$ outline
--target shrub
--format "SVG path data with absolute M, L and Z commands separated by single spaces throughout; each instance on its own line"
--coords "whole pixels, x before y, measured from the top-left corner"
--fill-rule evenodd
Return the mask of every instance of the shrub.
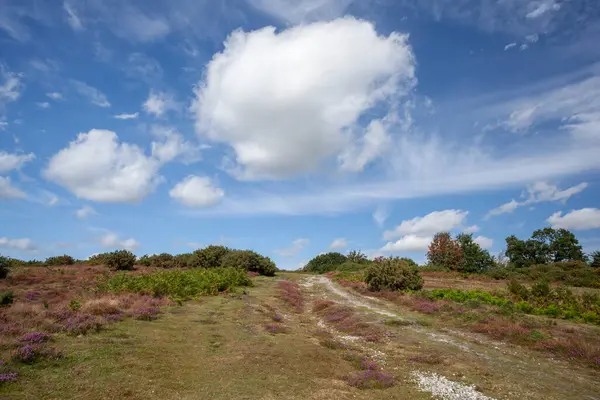
M 146 254 L 138 258 L 137 263 L 138 264 L 147 267 L 151 266 L 152 261 L 151 256 L 150 256 Z
M 168 296 L 181 299 L 188 299 L 203 295 L 215 295 L 221 292 L 229 290 L 239 286 L 252 286 L 252 281 L 243 270 L 232 268 L 217 268 L 213 269 L 167 270 L 144 275 L 135 276 L 122 273 L 112 277 L 99 286 L 103 290 L 114 292 L 131 292 L 148 294 L 154 296 Z
M 216 245 L 211 245 L 203 249 L 197 250 L 193 252 L 189 259 L 188 266 L 196 268 L 218 268 L 222 266 L 223 257 L 232 250 L 224 246 Z
M 0 255 L 0 279 L 5 279 L 8 275 L 10 270 L 11 264 L 10 260 L 7 258 Z
M 273 334 L 283 333 L 287 333 L 288 331 L 287 327 L 285 325 L 278 323 L 268 323 L 264 325 L 265 330 Z
M 87 261 L 88 266 L 89 265 L 104 265 L 106 262 L 106 258 L 109 253 L 101 253 L 99 254 L 95 254 L 89 257 Z
M 231 250 L 222 257 L 221 266 L 224 267 L 240 268 L 250 272 L 257 272 L 262 275 L 269 276 L 273 276 L 276 271 L 275 265 L 270 259 L 250 250 Z
M 12 291 L 6 291 L 8 292 L 4 292 L 0 293 L 0 306 L 7 306 L 13 303 L 14 299 L 14 297 Z
M 131 252 L 127 250 L 119 250 L 106 254 L 105 261 L 106 266 L 113 270 L 133 270 L 136 260 L 136 256 Z
M 304 271 L 322 274 L 327 272 L 336 270 L 338 266 L 345 263 L 348 260 L 347 257 L 340 253 L 336 252 L 330 252 L 328 253 L 320 254 L 309 261 L 303 269 Z
M 507 285 L 507 290 L 511 293 L 513 294 L 519 299 L 527 300 L 530 296 L 530 293 L 527 287 L 519 283 L 515 280 L 513 278 Z
M 373 265 L 368 268 L 365 274 L 365 280 L 370 290 L 374 291 L 389 290 L 420 290 L 423 286 L 423 280 L 415 267 L 411 267 L 407 262 L 394 257 L 384 258 L 381 257 L 374 260 Z
M 544 298 L 548 296 L 550 294 L 551 290 L 547 281 L 543 280 L 537 282 L 532 286 L 531 291 L 532 295 L 539 298 Z
M 66 255 L 50 257 L 45 260 L 44 264 L 50 266 L 52 266 L 73 265 L 75 263 L 75 259 L 71 256 L 64 254 Z

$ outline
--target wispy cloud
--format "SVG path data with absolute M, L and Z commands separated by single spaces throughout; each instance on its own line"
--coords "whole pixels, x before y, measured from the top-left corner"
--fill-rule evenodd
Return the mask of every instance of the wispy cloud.
M 584 182 L 566 189 L 561 190 L 555 185 L 540 181 L 535 183 L 527 188 L 527 192 L 522 195 L 526 199 L 521 201 L 512 200 L 493 209 L 487 213 L 486 218 L 496 215 L 513 212 L 515 210 L 520 207 L 545 202 L 562 202 L 564 205 L 569 198 L 581 192 L 587 188 L 588 184 Z
M 97 89 L 83 82 L 75 80 L 72 80 L 71 82 L 75 90 L 81 95 L 85 97 L 93 104 L 100 107 L 106 108 L 112 106 L 105 95 Z
M 114 118 L 117 119 L 123 120 L 136 119 L 139 117 L 139 112 L 134 112 L 136 113 L 125 113 L 114 115 Z

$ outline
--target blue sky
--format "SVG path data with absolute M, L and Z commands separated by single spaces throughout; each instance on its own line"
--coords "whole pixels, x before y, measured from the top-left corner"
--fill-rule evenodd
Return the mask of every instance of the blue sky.
M 529 236 L 533 230 L 547 226 L 571 228 L 588 251 L 600 248 L 600 46 L 600 12 L 594 2 L 581 0 L 441 1 L 341 0 L 149 1 L 0 1 L 0 253 L 27 259 L 67 253 L 80 258 L 121 247 L 139 254 L 186 252 L 213 243 L 255 250 L 273 258 L 281 268 L 295 269 L 321 251 L 360 249 L 370 254 L 410 256 L 422 263 L 430 237 L 437 231 L 472 232 L 480 244 L 495 253 L 503 250 L 506 235 Z

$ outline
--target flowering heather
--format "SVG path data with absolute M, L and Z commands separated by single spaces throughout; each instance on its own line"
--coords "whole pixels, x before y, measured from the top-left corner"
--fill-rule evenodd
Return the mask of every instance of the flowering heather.
M 275 315 L 271 315 L 273 316 L 271 317 L 273 321 L 278 322 L 282 322 L 283 320 L 283 316 L 279 314 L 273 314 Z
M 346 382 L 351 386 L 361 389 L 379 389 L 388 388 L 394 385 L 394 379 L 392 375 L 378 369 L 367 369 L 349 374 L 345 378 Z
M 281 333 L 286 333 L 287 329 L 284 325 L 276 323 L 269 323 L 264 325 L 265 330 L 269 332 L 274 334 Z
M 158 318 L 158 314 L 160 314 L 160 309 L 157 307 L 139 307 L 134 309 L 131 313 L 132 317 L 137 320 L 141 320 L 148 321 L 154 320 Z
M 22 342 L 33 344 L 38 344 L 42 343 L 47 342 L 52 339 L 52 335 L 44 332 L 28 332 L 23 335 L 19 340 Z
M 36 291 L 32 291 L 34 292 L 28 292 L 25 294 L 25 298 L 30 301 L 37 301 L 41 297 L 41 293 Z
M 0 361 L 0 384 L 5 383 L 14 382 L 18 379 L 18 374 L 10 369 L 4 361 Z
M 304 306 L 304 299 L 299 286 L 297 282 L 281 281 L 279 283 L 280 294 L 279 292 L 279 297 L 285 301 L 290 305 L 295 308 L 295 311 L 299 313 L 303 312 Z
M 108 314 L 103 316 L 104 320 L 109 323 L 122 321 L 124 319 L 124 315 L 122 314 Z
M 24 363 L 32 363 L 42 358 L 58 358 L 62 355 L 54 349 L 49 347 L 44 343 L 40 344 L 29 344 L 18 347 L 13 353 L 13 360 Z
M 97 331 L 101 329 L 102 323 L 99 319 L 94 316 L 89 314 L 78 313 L 73 316 L 67 319 L 63 324 L 63 328 L 68 334 L 75 335 L 85 334 L 91 331 Z

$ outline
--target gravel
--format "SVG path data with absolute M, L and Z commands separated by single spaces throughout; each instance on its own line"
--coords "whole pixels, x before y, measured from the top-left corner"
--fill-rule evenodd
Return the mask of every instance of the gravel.
M 425 392 L 429 392 L 436 398 L 443 400 L 495 400 L 492 398 L 484 395 L 476 390 L 472 384 L 471 386 L 449 380 L 443 376 L 433 373 L 425 373 L 417 371 L 413 371 L 412 375 L 420 390 Z

